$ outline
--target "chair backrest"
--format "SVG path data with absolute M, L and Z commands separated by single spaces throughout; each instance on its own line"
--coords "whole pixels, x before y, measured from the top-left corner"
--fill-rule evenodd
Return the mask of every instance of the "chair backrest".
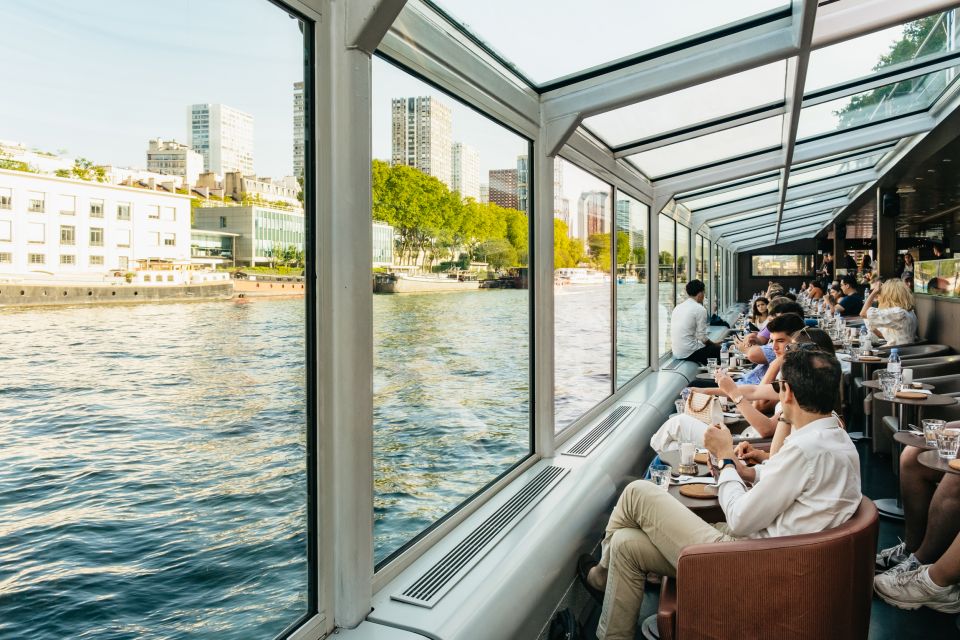
M 898 352 L 902 359 L 917 358 L 924 358 L 951 354 L 953 350 L 950 346 L 941 344 L 908 344 L 910 345 L 896 346 Z M 890 350 L 882 347 L 879 352 L 885 353 Z
M 877 508 L 864 496 L 860 505 L 848 522 L 831 530 L 803 535 L 687 546 L 681 553 L 677 564 L 676 597 L 676 639 L 716 637 L 727 638 L 789 638 L 794 639 L 835 638 L 864 639 L 868 637 L 873 588 L 874 564 L 879 526 Z M 724 589 L 714 576 L 741 575 L 745 561 L 756 571 L 749 580 L 737 581 L 737 589 Z M 734 615 L 738 611 L 762 602 L 762 615 Z
M 919 357 L 909 356 L 903 359 L 904 367 L 910 367 L 941 362 L 960 362 L 960 355 L 942 355 L 940 356 L 925 356 Z
M 942 376 L 960 373 L 960 360 L 947 360 L 939 362 L 918 365 L 908 360 L 908 368 L 913 369 L 913 375 L 914 379 Z

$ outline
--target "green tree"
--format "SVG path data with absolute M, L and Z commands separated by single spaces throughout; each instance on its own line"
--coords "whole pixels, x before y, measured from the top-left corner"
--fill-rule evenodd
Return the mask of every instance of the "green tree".
M 485 241 L 479 246 L 478 250 L 483 256 L 485 261 L 495 270 L 499 271 L 506 267 L 513 266 L 517 263 L 517 252 L 509 241 L 504 238 L 499 238 Z
M 559 219 L 554 218 L 554 267 L 558 269 L 575 267 L 583 260 L 584 254 L 584 248 L 582 243 L 578 240 L 569 237 L 568 227 L 566 223 Z
M 107 178 L 105 169 L 101 166 L 97 166 L 91 161 L 85 158 L 79 157 L 75 159 L 72 169 L 60 169 L 55 171 L 55 175 L 61 177 L 79 179 L 87 181 L 106 182 Z
M 8 153 L 2 148 L 0 148 L 0 169 L 4 169 L 32 173 L 38 173 L 37 169 L 25 162 L 12 159 L 12 155 Z
M 595 266 L 608 272 L 610 268 L 610 245 L 611 237 L 609 233 L 603 234 L 589 234 L 588 241 L 589 255 Z
M 630 247 L 630 237 L 628 232 L 624 231 L 617 231 L 617 243 L 616 247 L 617 253 L 617 261 L 618 265 L 623 266 L 627 265 L 632 260 L 632 253 Z

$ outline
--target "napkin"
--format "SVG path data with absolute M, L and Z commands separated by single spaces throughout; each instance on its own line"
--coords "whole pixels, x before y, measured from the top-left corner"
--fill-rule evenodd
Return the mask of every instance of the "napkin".
M 900 389 L 902 391 L 914 393 L 918 393 L 926 395 L 932 395 L 932 391 L 928 389 L 918 389 L 910 387 L 907 385 L 902 385 Z

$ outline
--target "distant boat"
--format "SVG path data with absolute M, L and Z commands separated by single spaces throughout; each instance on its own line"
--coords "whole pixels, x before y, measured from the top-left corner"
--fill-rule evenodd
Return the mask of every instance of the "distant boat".
M 593 269 L 576 267 L 578 268 L 563 268 L 555 270 L 555 283 L 559 285 L 594 285 L 609 284 L 611 280 L 610 275 L 604 272 Z
M 480 282 L 473 274 L 423 275 L 408 275 L 391 273 L 383 274 L 377 273 L 374 280 L 374 293 L 407 293 L 446 292 L 476 290 L 480 289 Z

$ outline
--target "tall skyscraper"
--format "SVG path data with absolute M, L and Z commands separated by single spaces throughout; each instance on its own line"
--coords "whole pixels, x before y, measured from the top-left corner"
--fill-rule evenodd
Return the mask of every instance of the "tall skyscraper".
M 631 199 L 621 198 L 616 201 L 616 223 L 617 233 L 628 233 L 629 247 L 631 251 L 635 248 L 644 244 L 644 235 L 642 230 L 645 225 L 645 211 L 642 205 L 638 202 Z
M 578 204 L 578 225 L 577 234 L 586 241 L 589 236 L 594 234 L 609 233 L 609 218 L 605 215 L 609 193 L 605 191 L 589 191 L 581 194 Z
M 517 157 L 517 208 L 522 211 L 526 212 L 528 208 L 528 158 L 525 154 Z
M 517 196 L 517 169 L 498 169 L 489 171 L 489 202 L 493 203 L 505 208 L 515 209 L 518 207 Z
M 471 198 L 480 202 L 480 171 L 479 154 L 472 146 L 457 142 L 452 145 L 452 189 L 459 192 L 463 198 Z
M 567 226 L 569 237 L 573 237 L 574 231 L 570 215 L 570 206 L 569 199 L 564 196 L 564 160 L 557 156 L 554 161 L 553 181 L 554 183 L 554 208 L 553 206 L 554 217 L 564 222 Z
M 304 82 L 294 82 L 293 107 L 293 169 L 295 177 L 302 180 L 304 176 L 305 166 L 305 123 Z
M 478 201 L 485 204 L 489 202 L 489 183 L 480 183 L 479 188 L 480 196 Z
M 191 105 L 188 109 L 188 145 L 204 157 L 204 171 L 210 171 L 220 175 L 238 171 L 246 175 L 254 174 L 253 137 L 254 120 L 252 115 L 221 104 L 204 103 Z
M 451 166 L 452 152 L 451 125 L 452 121 L 451 112 L 448 106 L 432 97 L 424 96 L 392 99 L 392 154 L 391 161 L 394 166 L 401 165 L 411 166 L 439 179 L 449 187 L 453 188 Z

